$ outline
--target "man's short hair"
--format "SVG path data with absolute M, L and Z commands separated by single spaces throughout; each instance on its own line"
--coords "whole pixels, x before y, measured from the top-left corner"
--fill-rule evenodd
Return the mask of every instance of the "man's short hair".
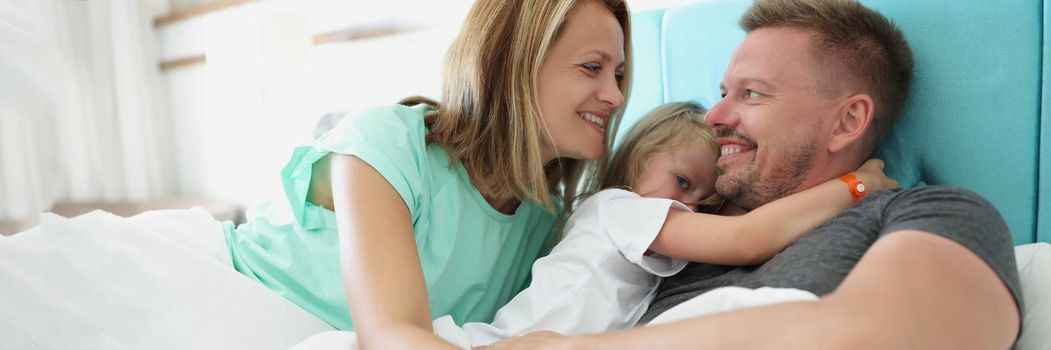
M 857 82 L 871 95 L 875 102 L 874 119 L 863 143 L 865 152 L 871 152 L 880 139 L 887 133 L 902 111 L 908 94 L 913 66 L 912 52 L 900 30 L 889 19 L 853 0 L 756 0 L 740 21 L 741 27 L 747 32 L 766 27 L 792 27 L 810 31 L 814 34 L 812 53 L 818 68 L 820 90 L 827 95 L 835 95 L 842 92 L 844 78 Z

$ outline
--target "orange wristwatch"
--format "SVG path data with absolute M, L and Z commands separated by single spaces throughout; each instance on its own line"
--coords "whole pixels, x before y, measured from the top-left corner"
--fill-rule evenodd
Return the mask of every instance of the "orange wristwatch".
M 846 183 L 850 190 L 853 197 L 853 201 L 857 202 L 866 196 L 867 192 L 864 183 L 857 178 L 854 173 L 849 173 L 839 178 L 840 180 Z

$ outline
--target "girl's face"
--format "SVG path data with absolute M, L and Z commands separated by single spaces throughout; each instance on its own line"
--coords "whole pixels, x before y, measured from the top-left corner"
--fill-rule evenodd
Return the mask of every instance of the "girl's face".
M 713 193 L 716 176 L 715 167 L 717 156 L 711 148 L 693 145 L 668 152 L 659 153 L 647 162 L 636 180 L 636 184 L 632 188 L 642 197 L 673 199 L 688 205 L 696 211 L 696 204 Z
M 562 32 L 540 67 L 537 86 L 540 111 L 550 138 L 545 137 L 542 144 L 542 150 L 545 162 L 560 157 L 579 159 L 596 159 L 604 154 L 605 148 L 605 129 L 610 118 L 624 102 L 624 98 L 618 86 L 618 82 L 624 69 L 624 43 L 623 30 L 612 13 L 598 2 L 589 2 L 579 6 L 568 19 Z

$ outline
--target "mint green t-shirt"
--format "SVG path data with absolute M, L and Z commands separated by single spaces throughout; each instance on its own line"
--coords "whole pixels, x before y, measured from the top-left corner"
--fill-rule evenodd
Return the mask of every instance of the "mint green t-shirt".
M 418 252 L 428 292 L 432 318 L 448 314 L 458 323 L 491 321 L 496 311 L 526 286 L 532 263 L 538 258 L 557 218 L 535 203 L 523 202 L 511 216 L 493 209 L 470 182 L 465 169 L 458 161 L 450 168 L 448 155 L 440 146 L 425 144 L 426 128 L 423 121 L 427 107 L 388 106 L 370 110 L 358 116 L 345 119 L 332 130 L 311 144 L 297 148 L 280 174 L 287 199 L 262 204 L 249 209 L 248 221 L 235 229 L 232 224 L 227 224 L 226 237 L 236 270 L 266 286 L 339 329 L 353 330 L 340 270 L 337 226 L 333 212 L 306 201 L 313 163 L 331 152 L 354 155 L 376 169 L 400 195 L 410 212 Z

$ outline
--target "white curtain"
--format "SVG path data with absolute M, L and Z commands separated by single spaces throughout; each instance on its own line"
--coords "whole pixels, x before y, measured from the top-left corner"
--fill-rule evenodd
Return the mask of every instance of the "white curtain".
M 157 46 L 151 22 L 155 15 L 166 10 L 165 0 L 59 1 L 22 0 L 1 0 L 0 6 L 0 81 L 0 219 L 25 217 L 48 209 L 56 200 L 140 200 L 173 195 L 175 187 L 171 124 L 164 101 L 164 86 L 157 65 Z

